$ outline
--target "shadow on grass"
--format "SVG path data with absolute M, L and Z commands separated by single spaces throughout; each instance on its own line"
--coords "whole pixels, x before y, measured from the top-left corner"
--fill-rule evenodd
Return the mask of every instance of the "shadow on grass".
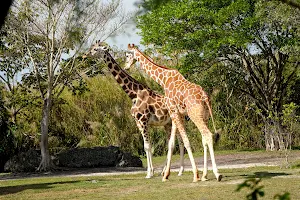
M 261 171 L 263 172 L 254 172 L 254 174 L 250 174 L 240 175 L 240 176 L 248 178 L 270 178 L 278 176 L 287 176 L 292 174 L 284 173 L 276 173 L 265 171 Z
M 9 186 L 1 187 L 0 185 L 0 196 L 3 195 L 18 193 L 19 192 L 30 189 L 48 189 L 53 188 L 53 185 L 60 184 L 66 184 L 79 182 L 81 181 L 57 181 L 59 182 L 43 183 L 39 183 L 24 185 Z

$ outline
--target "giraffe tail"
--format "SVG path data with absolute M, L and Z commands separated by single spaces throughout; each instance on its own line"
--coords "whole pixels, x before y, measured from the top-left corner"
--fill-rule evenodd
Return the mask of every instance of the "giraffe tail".
M 206 100 L 205 101 L 205 102 L 207 105 L 209 112 L 210 116 L 212 120 L 214 131 L 214 136 L 213 134 L 214 142 L 216 145 L 220 139 L 220 130 L 217 131 L 215 125 L 213 116 L 211 107 L 210 102 L 208 99 Z

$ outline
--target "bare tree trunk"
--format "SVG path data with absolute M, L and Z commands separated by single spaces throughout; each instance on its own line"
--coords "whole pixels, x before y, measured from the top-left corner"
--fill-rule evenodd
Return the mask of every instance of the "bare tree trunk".
M 270 150 L 272 151 L 276 150 L 276 147 L 274 137 L 274 133 L 275 132 L 271 131 L 272 133 L 270 135 L 270 142 L 271 146 L 270 144 Z
M 51 161 L 50 156 L 48 142 L 48 132 L 49 122 L 51 103 L 51 91 L 48 90 L 47 94 L 44 100 L 43 108 L 42 112 L 41 129 L 41 138 L 40 143 L 41 153 L 42 159 L 40 164 L 38 168 L 38 171 L 46 171 L 50 170 L 51 165 Z
M 266 151 L 279 151 L 277 150 L 283 151 L 287 149 L 288 149 L 291 144 L 291 138 L 290 134 L 286 133 L 285 132 L 282 127 L 279 121 L 271 120 L 269 121 L 265 121 L 265 125 L 264 129 L 265 135 L 265 139 Z
M 275 122 L 271 120 L 264 120 L 265 124 L 265 141 L 266 151 L 273 151 L 278 150 L 277 143 L 277 137 L 279 133 L 277 132 L 276 127 L 274 124 Z
M 266 150 L 270 151 L 274 151 L 276 148 L 274 137 L 274 131 L 270 129 L 266 131 L 268 131 L 268 149 Z
M 268 129 L 265 125 L 265 132 L 264 130 L 265 134 L 265 145 L 266 151 L 270 151 L 271 149 L 271 142 L 270 137 L 271 139 L 270 134 Z
M 277 134 L 276 137 L 277 135 L 278 149 L 276 150 L 285 151 L 288 147 L 287 145 L 286 147 L 285 141 L 289 140 L 288 139 L 288 136 L 283 129 L 279 121 L 274 122 L 276 123 Z

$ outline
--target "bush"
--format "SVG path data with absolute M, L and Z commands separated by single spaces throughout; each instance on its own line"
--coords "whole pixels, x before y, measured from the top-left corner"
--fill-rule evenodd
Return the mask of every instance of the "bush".
M 113 145 L 118 146 L 123 150 L 138 154 L 143 147 L 142 139 L 134 121 L 131 116 L 130 111 L 131 105 L 131 101 L 121 88 L 111 76 L 98 75 L 97 76 L 86 80 L 87 86 L 90 89 L 80 95 L 73 95 L 71 91 L 65 90 L 61 97 L 64 101 L 63 103 L 55 104 L 51 114 L 51 120 L 49 132 L 53 140 L 50 145 L 51 151 L 55 151 L 56 146 L 59 142 L 59 148 L 82 147 L 107 146 Z M 56 144 L 52 146 L 51 144 Z

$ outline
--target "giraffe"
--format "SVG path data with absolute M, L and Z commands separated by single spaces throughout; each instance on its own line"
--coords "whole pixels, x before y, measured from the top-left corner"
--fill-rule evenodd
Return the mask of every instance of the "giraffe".
M 210 153 L 214 174 L 217 180 L 221 182 L 222 176 L 218 171 L 216 164 L 213 147 L 213 136 L 207 126 L 208 117 L 211 116 L 215 133 L 216 130 L 213 119 L 212 112 L 208 96 L 203 89 L 199 86 L 186 80 L 177 70 L 155 64 L 150 58 L 146 56 L 133 44 L 132 45 L 128 44 L 128 49 L 129 51 L 126 55 L 125 69 L 129 69 L 137 60 L 140 64 L 140 68 L 146 72 L 150 77 L 163 87 L 165 94 L 165 100 L 172 122 L 172 128 L 168 146 L 169 150 L 168 151 L 166 169 L 162 181 L 166 181 L 170 174 L 170 170 L 171 158 L 174 147 L 174 143 L 176 128 L 178 129 L 182 138 L 185 147 L 188 153 L 192 166 L 194 177 L 192 182 L 197 182 L 199 179 L 198 169 L 197 169 L 190 145 L 182 120 L 182 115 L 188 115 L 198 128 L 202 135 L 202 142 L 204 149 L 204 165 L 203 174 L 201 178 L 202 182 L 207 180 L 207 146 Z
M 97 40 L 96 43 L 92 45 L 88 52 L 82 58 L 90 57 L 95 58 L 99 58 L 103 59 L 107 66 L 111 74 L 113 75 L 117 82 L 122 88 L 132 101 L 131 114 L 135 121 L 142 135 L 144 143 L 144 149 L 146 153 L 147 161 L 147 174 L 145 178 L 150 178 L 154 175 L 154 171 L 152 161 L 151 143 L 149 141 L 148 126 L 164 126 L 166 132 L 169 133 L 171 132 L 171 122 L 166 105 L 165 105 L 163 96 L 155 92 L 146 86 L 140 83 L 132 77 L 124 70 L 120 67 L 111 55 L 107 46 L 103 43 Z M 181 141 L 181 137 L 178 137 L 179 146 L 180 152 L 180 169 L 177 176 L 181 176 L 184 170 L 184 147 Z M 161 174 L 163 174 L 166 167 L 165 166 Z

